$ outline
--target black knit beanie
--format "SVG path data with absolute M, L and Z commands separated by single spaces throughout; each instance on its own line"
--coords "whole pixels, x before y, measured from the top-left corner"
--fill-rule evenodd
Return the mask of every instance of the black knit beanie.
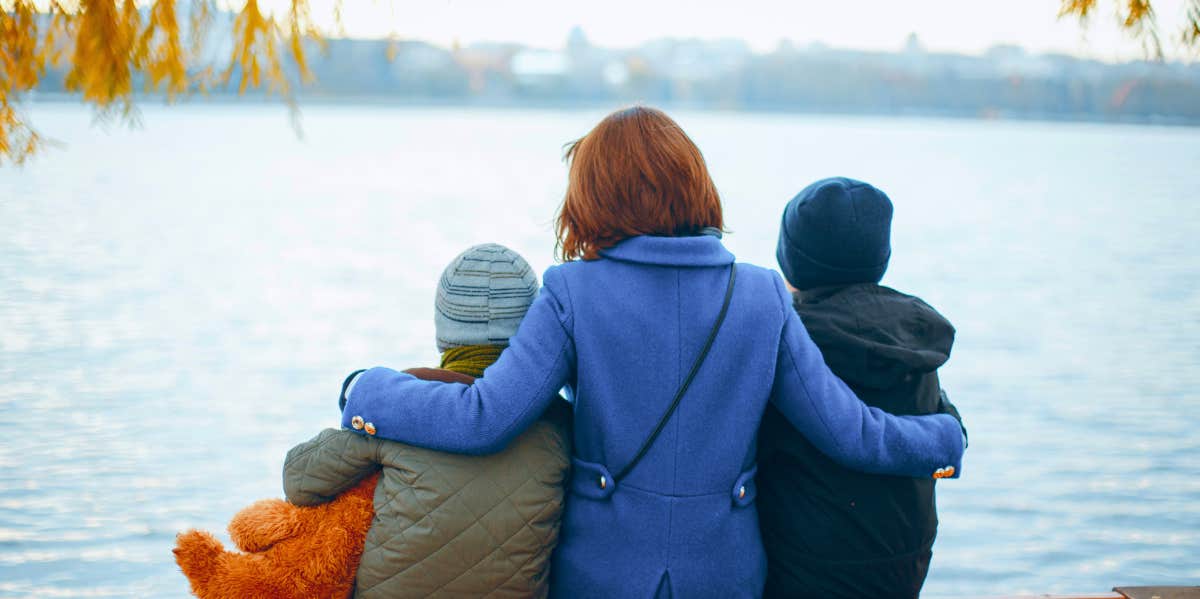
M 777 250 L 777 259 L 782 272 L 789 283 L 797 289 L 880 281 L 887 268 L 891 252 L 890 235 L 893 206 L 886 194 L 867 183 L 847 178 L 836 177 L 818 181 L 805 188 L 788 203 L 784 210 Z

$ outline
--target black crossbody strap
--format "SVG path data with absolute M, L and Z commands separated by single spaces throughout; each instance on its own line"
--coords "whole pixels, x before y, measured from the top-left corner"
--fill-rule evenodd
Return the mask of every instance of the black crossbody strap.
M 344 379 L 341 392 L 339 399 L 339 409 L 343 411 L 348 400 L 347 394 L 347 390 L 350 386 L 351 382 L 360 374 L 366 371 L 366 369 L 360 369 L 353 372 Z
M 734 289 L 737 269 L 736 264 L 732 264 L 724 300 L 716 321 L 699 355 L 686 378 L 675 395 L 669 407 L 660 420 L 652 433 L 645 441 L 631 462 L 614 476 L 615 481 L 620 481 L 635 468 L 651 447 L 675 411 L 706 358 L 714 342 L 718 332 L 726 316 L 732 297 Z

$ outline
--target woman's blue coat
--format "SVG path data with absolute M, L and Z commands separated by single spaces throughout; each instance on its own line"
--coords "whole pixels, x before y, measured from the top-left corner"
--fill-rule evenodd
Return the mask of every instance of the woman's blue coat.
M 561 536 L 552 567 L 552 595 L 566 597 L 751 597 L 760 595 L 766 569 L 754 503 L 755 438 L 766 403 L 770 401 L 823 452 L 844 465 L 867 472 L 926 477 L 947 464 L 961 471 L 962 439 L 958 422 L 950 416 L 896 417 L 865 405 L 828 369 L 797 315 L 780 277 L 772 271 L 740 263 L 730 310 L 706 361 L 674 415 L 640 464 L 617 485 L 611 476 L 629 462 L 658 421 L 696 358 L 719 312 L 734 258 L 714 236 L 669 238 L 633 237 L 602 253 L 602 260 L 569 262 L 546 270 L 543 289 L 505 352 L 473 386 L 428 382 L 385 368 L 368 369 L 355 383 L 343 413 L 343 427 L 356 415 L 373 424 L 380 437 L 451 452 L 486 453 L 499 450 L 537 419 L 564 386 L 574 398 L 574 464 Z

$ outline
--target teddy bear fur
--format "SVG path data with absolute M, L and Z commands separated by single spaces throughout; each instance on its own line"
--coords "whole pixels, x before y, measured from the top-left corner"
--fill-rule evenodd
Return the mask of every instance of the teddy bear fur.
M 344 599 L 353 593 L 355 576 L 364 547 L 366 535 L 374 516 L 373 495 L 380 474 L 376 472 L 327 504 L 301 508 L 277 498 L 257 501 L 235 515 L 228 527 L 230 537 L 241 552 L 226 551 L 220 541 L 207 532 L 192 529 L 178 535 L 174 558 L 190 582 L 192 592 L 201 599 L 296 598 Z

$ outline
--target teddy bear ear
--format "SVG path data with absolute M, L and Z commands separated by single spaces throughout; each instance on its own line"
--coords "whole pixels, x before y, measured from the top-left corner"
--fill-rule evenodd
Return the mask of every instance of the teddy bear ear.
M 265 551 L 278 542 L 293 537 L 301 530 L 300 508 L 280 499 L 266 499 L 254 503 L 237 513 L 230 522 L 228 529 L 231 539 L 242 551 L 255 553 Z

